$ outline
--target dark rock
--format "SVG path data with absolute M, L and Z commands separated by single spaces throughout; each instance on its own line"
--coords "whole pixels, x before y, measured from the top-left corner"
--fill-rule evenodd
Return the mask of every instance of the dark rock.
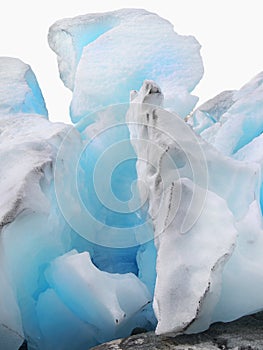
M 147 332 L 147 330 L 145 328 L 137 327 L 133 329 L 131 333 L 131 335 L 135 335 Z
M 18 350 L 28 350 L 27 343 L 25 340 Z
M 172 334 L 167 335 L 157 336 L 152 332 L 145 333 L 134 335 L 130 337 L 109 342 L 93 348 L 93 350 L 215 350 L 219 349 L 224 350 L 263 350 L 263 312 L 248 316 L 229 323 L 214 323 L 207 331 L 197 334 L 173 336 Z

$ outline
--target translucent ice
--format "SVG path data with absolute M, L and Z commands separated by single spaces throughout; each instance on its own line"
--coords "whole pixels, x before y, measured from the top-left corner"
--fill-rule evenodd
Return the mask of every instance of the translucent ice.
M 228 321 L 262 309 L 263 278 L 262 261 L 263 238 L 262 221 L 263 196 L 262 175 L 262 72 L 239 91 L 226 91 L 201 106 L 186 123 L 183 119 L 193 108 L 197 99 L 190 94 L 203 74 L 199 43 L 193 38 L 177 35 L 169 22 L 147 11 L 126 9 L 103 14 L 92 14 L 56 22 L 49 31 L 49 43 L 58 56 L 60 74 L 64 84 L 72 90 L 71 116 L 76 126 L 48 122 L 44 99 L 35 77 L 29 66 L 16 59 L 0 58 L 0 321 L 0 349 L 16 350 L 25 338 L 30 350 L 82 350 L 107 340 L 128 336 L 137 327 L 163 334 L 172 331 L 178 333 L 203 331 L 214 321 Z
M 0 57 L 0 114 L 19 113 L 35 113 L 47 117 L 48 113 L 45 104 L 42 94 L 34 74 L 29 65 L 24 63 L 18 59 L 7 57 Z
M 33 330 L 36 325 L 34 314 L 34 300 L 41 283 L 40 279 L 42 266 L 49 261 L 53 256 L 63 252 L 67 245 L 67 233 L 64 229 L 63 221 L 56 212 L 56 205 L 51 203 L 52 195 L 52 169 L 57 148 L 70 127 L 62 124 L 52 124 L 41 116 L 37 115 L 18 113 L 14 115 L 0 117 L 0 176 L 1 180 L 0 184 L 1 202 L 0 208 L 1 250 L 1 257 L 2 261 L 0 274 L 1 282 L 0 323 L 6 325 L 17 337 L 17 334 L 33 337 L 37 337 L 37 333 Z M 63 239 L 60 235 L 64 230 Z M 0 342 L 4 339 L 2 335 Z
M 203 112 L 208 109 L 204 107 L 209 105 L 205 104 L 195 111 L 193 118 L 193 128 L 206 140 L 221 152 L 235 159 L 237 159 L 259 168 L 262 175 L 262 167 L 263 163 L 262 156 L 262 143 L 263 121 L 262 115 L 263 111 L 262 92 L 263 94 L 263 73 L 260 73 L 238 91 L 225 93 L 216 97 L 208 103 L 211 107 L 209 112 Z M 261 208 L 263 211 L 263 179 L 261 174 L 261 181 L 258 183 L 261 188 L 260 200 L 261 202 Z M 217 117 L 216 109 L 221 111 Z
M 173 109 L 183 117 L 189 113 L 197 102 L 197 98 L 189 94 L 201 78 L 203 73 L 202 61 L 199 53 L 200 47 L 199 43 L 192 36 L 182 36 L 175 33 L 171 24 L 155 14 L 143 10 L 125 9 L 103 14 L 93 14 L 59 21 L 50 28 L 49 37 L 49 43 L 51 47 L 57 54 L 61 78 L 67 87 L 73 91 L 73 97 L 71 105 L 71 115 L 73 122 L 79 121 L 82 117 L 93 111 L 112 104 L 128 102 L 130 90 L 139 89 L 145 79 L 154 79 L 161 87 L 166 96 L 165 106 Z
M 153 262 L 153 278 L 145 280 L 145 284 L 137 277 L 139 264 L 145 266 L 145 260 L 141 253 L 140 263 L 136 264 L 138 247 L 119 249 L 114 245 L 110 247 L 102 247 L 82 237 L 73 230 L 62 215 L 57 198 L 59 191 L 58 183 L 63 185 L 63 198 L 69 209 L 69 216 L 77 217 L 77 200 L 71 187 L 76 169 L 82 174 L 83 168 L 78 168 L 76 162 L 84 146 L 79 132 L 72 127 L 61 123 L 52 123 L 39 114 L 25 113 L 2 114 L 0 120 L 0 192 L 1 196 L 0 209 L 0 221 L 1 237 L 0 241 L 1 257 L 0 280 L 1 284 L 0 303 L 0 346 L 7 350 L 17 349 L 25 337 L 30 349 L 53 349 L 57 347 L 72 349 L 74 343 L 76 349 L 85 348 L 116 337 L 126 336 L 137 326 L 151 329 L 155 320 L 150 305 L 153 293 L 148 291 L 146 284 L 153 288 L 155 279 Z M 84 229 L 91 232 L 90 237 L 97 235 L 96 227 L 91 223 Z M 78 288 L 74 289 L 63 284 L 68 275 Z M 86 194 L 84 179 L 80 175 L 80 191 Z M 91 284 L 95 285 L 95 281 L 100 279 L 102 284 L 95 290 L 90 289 Z M 103 294 L 102 283 L 106 283 L 109 289 Z M 73 249 L 77 249 L 72 258 L 66 254 Z M 115 301 L 115 309 L 110 307 L 109 298 Z M 82 306 L 85 298 L 86 307 L 83 318 Z M 80 287 L 84 287 L 83 298 L 80 298 Z M 62 335 L 58 346 L 58 334 Z M 100 318 L 96 317 L 100 309 Z M 75 340 L 77 331 L 79 340 Z M 62 147 L 65 153 L 59 152 Z M 9 96 L 10 101 L 16 100 Z
M 151 301 L 151 297 L 145 285 L 133 274 L 112 274 L 101 271 L 93 265 L 87 251 L 77 255 L 77 251 L 72 251 L 54 261 L 46 272 L 47 280 L 63 301 L 81 320 L 92 325 L 97 330 L 96 338 L 102 341 L 108 338 L 110 334 L 118 333 L 118 328 L 121 328 L 123 323 L 129 323 L 132 317 Z
M 207 140 L 223 153 L 230 156 L 235 153 L 263 132 L 263 121 L 262 117 L 263 103 L 261 98 L 263 89 L 263 73 L 260 73 L 238 91 L 228 92 L 221 94 L 208 103 L 211 105 L 210 111 L 206 111 L 206 104 L 195 112 L 194 117 L 194 129 L 198 131 L 203 138 Z M 201 126 L 209 117 L 211 123 L 206 129 Z M 203 118 L 198 117 L 201 111 Z M 221 112 L 217 114 L 216 109 Z

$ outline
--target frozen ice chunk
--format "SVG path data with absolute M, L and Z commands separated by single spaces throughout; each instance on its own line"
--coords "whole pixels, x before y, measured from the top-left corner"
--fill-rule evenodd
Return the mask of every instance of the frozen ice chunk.
M 221 117 L 232 105 L 235 101 L 235 93 L 234 89 L 229 91 L 225 91 L 201 105 L 194 112 L 190 120 L 190 124 L 192 124 L 195 132 L 199 134 L 214 124 L 220 121 Z
M 83 48 L 94 41 L 103 34 L 119 24 L 118 16 L 111 12 L 103 14 L 104 13 L 82 15 L 74 18 L 63 19 L 58 21 L 50 27 L 48 38 L 49 44 L 52 49 L 57 55 L 58 65 L 61 78 L 66 87 L 73 91 L 74 87 L 74 84 L 77 67 L 82 55 Z
M 0 293 L 0 349 L 13 350 L 17 350 L 22 343 L 24 339 L 24 335 L 22 327 L 21 314 L 17 302 L 12 283 L 10 283 L 10 278 L 6 264 L 5 255 L 2 248 L 0 248 L 1 255 L 0 258 L 1 263 L 0 274 L 0 284 L 1 288 Z
M 122 328 L 124 323 L 129 323 L 130 319 L 151 301 L 151 297 L 147 288 L 134 274 L 112 274 L 101 271 L 93 265 L 89 253 L 85 252 L 79 254 L 75 251 L 72 251 L 67 254 L 54 260 L 46 273 L 47 280 L 51 287 L 56 291 L 63 302 L 83 321 L 96 327 L 97 331 L 97 338 L 102 341 L 108 338 L 118 332 L 118 328 Z
M 263 117 L 262 119 L 263 103 L 262 97 L 263 89 L 263 71 L 253 78 L 250 82 L 243 86 L 240 90 L 233 93 L 221 94 L 211 101 L 208 101 L 205 105 L 205 119 L 204 116 L 203 107 L 198 108 L 194 115 L 193 127 L 201 136 L 215 147 L 221 152 L 226 155 L 231 156 L 237 152 L 243 147 L 263 132 Z M 206 107 L 212 103 L 214 107 L 208 111 L 210 121 L 214 123 L 207 122 L 208 116 L 206 112 Z M 220 119 L 218 119 L 217 114 L 218 109 L 220 112 Z
M 35 76 L 29 65 L 24 63 L 18 59 L 7 57 L 0 57 L 0 114 L 26 113 L 37 114 L 47 117 L 48 113 L 46 107 L 42 94 Z
M 147 192 L 149 203 L 149 213 L 152 218 L 157 252 L 157 277 L 154 295 L 154 307 L 158 322 L 156 333 L 177 332 L 195 332 L 207 328 L 214 318 L 219 321 L 231 316 L 235 318 L 242 316 L 244 311 L 253 312 L 258 302 L 248 303 L 242 308 L 228 308 L 228 296 L 231 291 L 231 278 L 235 270 L 247 271 L 245 259 L 236 253 L 244 240 L 249 242 L 258 233 L 257 244 L 262 248 L 260 230 L 262 217 L 259 212 L 250 219 L 245 219 L 254 201 L 259 209 L 259 187 L 261 180 L 260 166 L 254 162 L 242 162 L 224 156 L 192 132 L 191 128 L 178 117 L 158 107 L 162 101 L 162 92 L 155 82 L 145 81 L 139 93 L 133 93 L 131 105 L 126 117 L 130 131 L 131 142 L 137 154 L 137 171 L 139 182 L 139 191 L 143 199 Z M 246 256 L 253 255 L 255 248 L 246 243 Z M 243 298 L 250 299 L 250 290 L 247 288 L 243 290 Z M 254 221 L 254 230 L 247 225 L 243 225 L 244 221 Z M 261 289 L 261 280 L 255 279 L 254 283 Z M 220 299 L 220 313 L 218 317 L 217 304 Z M 261 260 L 257 269 L 261 275 Z M 242 281 L 235 281 L 241 285 Z
M 73 122 L 77 122 L 84 116 L 96 110 L 106 106 L 118 103 L 128 102 L 130 90 L 139 89 L 145 79 L 153 79 L 160 85 L 166 97 L 164 102 L 165 106 L 174 109 L 180 116 L 185 117 L 193 108 L 198 99 L 190 94 L 203 75 L 203 68 L 200 53 L 200 46 L 194 37 L 177 35 L 174 31 L 172 24 L 157 15 L 144 10 L 124 9 L 108 13 L 94 14 L 59 21 L 50 28 L 49 41 L 51 48 L 57 53 L 61 78 L 64 82 L 73 92 L 73 97 L 71 107 L 71 115 Z
M 195 111 L 193 118 L 191 122 L 194 129 L 204 139 L 220 151 L 220 152 L 243 162 L 245 167 L 252 167 L 260 169 L 262 174 L 262 166 L 263 162 L 261 153 L 262 145 L 263 119 L 262 117 L 263 109 L 262 95 L 263 91 L 263 73 L 260 73 L 240 89 L 232 94 L 221 94 L 212 100 L 206 103 Z M 261 207 L 263 210 L 263 179 L 261 174 L 261 179 L 258 185 L 261 189 Z M 218 111 L 220 111 L 220 118 L 218 118 Z
M 255 138 L 249 143 L 239 150 L 233 157 L 241 161 L 250 162 L 255 162 L 261 164 L 262 167 L 263 165 L 263 156 L 262 152 L 263 146 L 263 134 L 261 134 L 261 135 Z
M 236 91 L 234 90 L 228 90 L 230 91 L 225 91 L 221 93 L 214 98 L 206 102 L 199 107 L 198 106 L 198 110 L 203 112 L 215 122 L 219 121 L 222 115 L 232 106 L 235 101 L 236 97 Z
M 1 200 L 0 207 L 0 226 L 1 238 L 0 243 L 1 257 L 0 272 L 1 290 L 0 313 L 0 324 L 6 325 L 13 333 L 21 336 L 25 334 L 26 338 L 34 343 L 39 336 L 39 330 L 35 310 L 35 300 L 45 286 L 43 279 L 43 271 L 47 263 L 55 257 L 64 253 L 68 249 L 69 239 L 69 230 L 57 207 L 53 185 L 53 169 L 58 149 L 62 140 L 71 128 L 65 124 L 51 123 L 40 115 L 16 113 L 12 115 L 2 116 L 0 120 L 0 196 Z M 75 136 L 78 141 L 77 132 Z
M 12 222 L 19 213 L 25 210 L 30 210 L 42 212 L 48 212 L 49 206 L 47 199 L 43 193 L 40 185 L 41 179 L 45 178 L 50 180 L 52 176 L 52 164 L 55 160 L 55 150 L 60 144 L 61 140 L 71 128 L 63 123 L 51 123 L 38 115 L 20 114 L 18 113 L 14 115 L 4 116 L 0 117 L 0 176 L 1 180 L 0 185 L 1 200 L 0 207 L 0 227 Z
M 98 330 L 94 327 L 84 322 L 80 319 L 63 303 L 54 290 L 48 289 L 41 294 L 37 303 L 36 310 L 38 317 L 42 336 L 40 349 L 55 349 L 72 350 L 87 349 L 98 344 L 97 335 Z
M 263 146 L 263 134 L 261 134 L 261 135 L 255 138 L 249 143 L 234 154 L 234 158 L 243 161 L 247 163 L 248 162 L 257 163 L 259 166 L 261 170 L 261 182 L 260 197 L 261 209 L 263 213 L 263 156 L 262 152 Z
M 214 148 L 193 133 L 187 124 L 174 115 L 157 106 L 161 104 L 162 96 L 160 88 L 154 82 L 145 81 L 136 98 L 133 99 L 126 117 L 130 131 L 131 142 L 138 156 L 137 171 L 141 184 L 145 183 L 153 188 L 157 186 L 162 178 L 168 181 L 182 177 L 188 177 L 200 186 L 208 189 L 226 200 L 228 206 L 238 219 L 244 215 L 255 198 L 259 199 L 259 189 L 261 176 L 259 166 L 253 162 L 249 164 L 231 159 L 223 155 Z M 162 197 L 162 192 L 153 194 L 150 195 L 158 208 Z M 171 168 L 171 175 L 167 171 L 168 164 Z M 159 165 L 161 160 L 166 167 Z M 154 210 L 154 206 L 150 206 L 150 210 Z M 156 90 L 153 94 L 150 89 Z M 241 186 L 243 190 L 239 191 Z
M 182 332 L 187 330 L 189 325 L 199 331 L 208 328 L 211 322 L 213 310 L 218 301 L 220 293 L 222 269 L 234 249 L 236 238 L 236 231 L 233 216 L 223 199 L 211 192 L 207 192 L 205 204 L 202 212 L 195 224 L 186 234 L 182 235 L 178 229 L 181 225 L 181 221 L 186 217 L 194 185 L 188 180 L 182 178 L 181 183 L 176 182 L 175 186 L 182 186 L 182 195 L 183 199 L 182 208 L 178 207 L 178 213 L 182 211 L 181 215 L 176 215 L 174 220 L 158 237 L 158 252 L 157 275 L 154 300 L 154 308 L 158 321 L 156 330 L 157 334 L 172 332 Z M 222 231 L 222 222 L 224 222 L 224 228 Z M 197 324 L 192 324 L 195 320 Z
M 79 156 L 82 144 L 80 134 L 72 127 L 59 123 L 52 123 L 38 115 L 18 113 L 0 117 L 0 195 L 1 199 L 0 214 L 0 248 L 1 252 L 0 277 L 1 288 L 0 297 L 0 324 L 6 325 L 5 336 L 1 328 L 2 342 L 10 335 L 9 328 L 15 335 L 13 341 L 17 341 L 17 334 L 27 339 L 29 348 L 48 349 L 56 348 L 58 343 L 57 334 L 61 335 L 60 344 L 63 349 L 73 348 L 73 342 L 76 346 L 91 346 L 99 342 L 118 336 L 126 336 L 138 325 L 144 326 L 153 315 L 151 310 L 148 318 L 144 310 L 152 300 L 152 296 L 140 279 L 130 272 L 139 273 L 136 261 L 137 248 L 123 250 L 105 249 L 79 238 L 78 245 L 75 240 L 77 233 L 73 233 L 60 211 L 55 193 L 56 181 L 63 184 L 64 177 L 73 177 L 77 168 L 74 156 Z M 102 267 L 123 274 L 113 274 L 99 271 L 91 262 L 88 253 L 78 254 L 74 263 L 67 259 L 64 254 L 76 246 L 82 251 L 90 250 L 92 259 Z M 77 200 L 70 186 L 71 180 L 66 179 L 63 188 L 63 198 L 69 208 L 68 215 L 76 217 L 76 205 L 70 206 L 70 200 L 74 205 Z M 49 282 L 47 278 L 47 267 L 55 273 L 56 263 L 63 272 L 55 279 L 56 285 Z M 66 138 L 63 157 L 57 158 L 61 143 Z M 60 278 L 70 276 L 68 289 L 64 288 Z M 79 289 L 71 291 L 72 280 L 78 287 L 83 285 L 83 292 Z M 85 229 L 96 235 L 94 227 L 88 225 Z M 77 331 L 79 341 L 74 340 Z M 154 281 L 154 275 L 151 281 L 151 288 Z M 94 288 L 99 280 L 98 289 Z M 56 317 L 51 313 L 56 311 Z M 55 181 L 54 170 L 57 177 Z M 61 260 L 55 258 L 62 256 Z M 109 287 L 103 291 L 104 286 Z
M 155 283 L 156 279 L 156 248 L 152 239 L 151 241 L 144 244 L 140 246 L 140 247 L 137 254 L 137 260 L 140 280 L 147 286 L 152 295 L 154 294 Z
M 213 316 L 213 322 L 220 321 L 228 322 L 245 315 L 262 310 L 263 306 L 261 297 L 263 292 L 263 258 L 262 254 L 263 240 L 263 224 L 261 211 L 257 201 L 253 201 L 245 217 L 236 224 L 238 231 L 238 240 L 235 249 L 224 270 L 222 282 L 222 291 L 221 296 Z

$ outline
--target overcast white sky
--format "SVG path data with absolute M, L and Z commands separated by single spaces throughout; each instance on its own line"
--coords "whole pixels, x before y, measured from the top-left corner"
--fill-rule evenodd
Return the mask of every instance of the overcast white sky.
M 48 28 L 58 19 L 70 17 L 91 12 L 102 12 L 127 7 L 143 8 L 155 12 L 172 22 L 177 33 L 186 35 L 190 34 L 195 36 L 202 46 L 201 52 L 205 69 L 205 74 L 202 80 L 194 92 L 202 102 L 227 89 L 237 89 L 259 72 L 263 70 L 263 33 L 262 0 L 150 0 L 98 0 L 94 1 L 72 0 L 67 1 L 53 0 L 40 1 L 32 0 L 3 0 L 0 5 L 0 56 L 10 56 L 17 57 L 30 64 L 36 75 L 46 101 L 51 120 L 69 121 L 68 108 L 71 94 L 63 85 L 59 78 L 55 55 L 48 46 L 47 39 Z

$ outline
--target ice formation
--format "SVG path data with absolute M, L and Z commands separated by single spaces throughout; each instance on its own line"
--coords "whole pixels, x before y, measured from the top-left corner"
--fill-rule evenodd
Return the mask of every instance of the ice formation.
M 7 57 L 0 57 L 0 86 L 1 90 L 0 99 L 0 114 L 11 114 L 20 112 L 23 113 L 36 113 L 47 117 L 48 114 L 43 97 L 35 76 L 33 72 L 29 66 L 18 59 Z
M 52 49 L 57 53 L 61 78 L 66 86 L 73 90 L 73 97 L 71 105 L 71 117 L 74 122 L 78 121 L 87 114 L 112 104 L 129 102 L 130 90 L 139 89 L 145 79 L 153 79 L 160 85 L 165 95 L 165 105 L 175 110 L 183 117 L 189 113 L 197 102 L 197 98 L 189 94 L 202 77 L 203 71 L 202 61 L 200 57 L 200 45 L 192 36 L 180 36 L 174 32 L 173 27 L 169 22 L 152 13 L 143 10 L 125 9 L 103 14 L 81 16 L 71 19 L 66 19 L 59 21 L 52 26 L 49 33 L 49 42 Z
M 263 130 L 263 122 L 261 112 L 263 107 L 263 103 L 261 99 L 261 95 L 263 90 L 263 73 L 260 73 L 238 91 L 224 92 L 225 99 L 222 99 L 222 94 L 209 101 L 210 109 L 200 107 L 194 114 L 194 129 L 206 140 L 221 152 L 227 156 L 231 156 L 235 154 L 246 145 L 250 143 L 255 138 L 260 136 Z M 220 113 L 214 113 L 215 107 Z M 231 130 L 235 130 L 234 134 Z M 215 118 L 212 117 L 217 114 Z
M 146 81 L 138 94 L 134 95 L 127 117 L 130 126 L 131 140 L 136 150 L 138 158 L 137 165 L 138 178 L 149 186 L 149 212 L 152 218 L 156 237 L 155 241 L 157 249 L 157 277 L 154 296 L 154 307 L 158 322 L 156 330 L 158 334 L 170 332 L 190 332 L 203 330 L 215 321 L 229 321 L 247 313 L 259 310 L 261 306 L 261 298 L 257 292 L 263 288 L 260 267 L 261 263 L 260 252 L 262 248 L 260 199 L 259 186 L 261 182 L 261 170 L 255 162 L 240 162 L 226 157 L 200 138 L 196 139 L 187 125 L 177 117 L 158 107 L 162 100 L 161 90 L 154 82 Z M 253 292 L 244 284 L 253 276 L 254 286 Z M 255 269 L 253 260 L 248 258 L 256 254 L 259 268 Z M 236 296 L 241 294 L 246 302 L 240 305 L 241 300 Z M 236 278 L 236 269 L 240 274 L 240 280 Z
M 104 14 L 91 14 L 57 22 L 50 28 L 49 43 L 58 56 L 60 74 L 64 84 L 72 90 L 71 116 L 75 126 L 50 122 L 40 88 L 30 67 L 17 59 L 0 58 L 0 260 L 0 349 L 16 350 L 25 338 L 29 349 L 49 350 L 86 349 L 104 341 L 129 335 L 136 327 L 155 330 L 157 334 L 195 332 L 206 329 L 213 321 L 227 321 L 263 309 L 262 295 L 263 291 L 262 162 L 262 73 L 238 91 L 226 91 L 198 108 L 186 122 L 182 118 L 192 111 L 197 99 L 190 94 L 202 76 L 203 70 L 199 43 L 192 37 L 184 37 L 175 33 L 170 23 L 147 11 L 126 9 Z

